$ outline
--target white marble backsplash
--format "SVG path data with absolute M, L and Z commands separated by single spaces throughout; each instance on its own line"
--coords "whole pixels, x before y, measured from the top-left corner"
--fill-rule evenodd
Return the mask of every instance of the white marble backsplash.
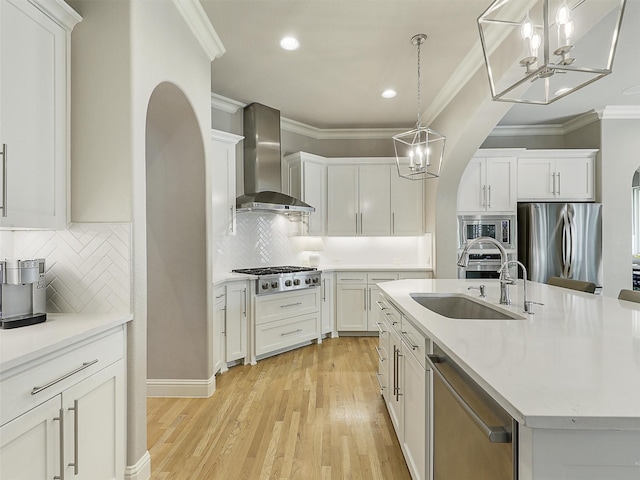
M 131 224 L 72 224 L 68 230 L 6 231 L 0 232 L 0 258 L 46 258 L 47 305 L 47 311 L 54 313 L 122 313 L 131 311 L 131 244 Z

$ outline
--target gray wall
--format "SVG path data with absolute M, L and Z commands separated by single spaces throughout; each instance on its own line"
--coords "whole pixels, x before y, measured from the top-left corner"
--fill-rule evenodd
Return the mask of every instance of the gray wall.
M 482 148 L 516 148 L 539 149 L 552 149 L 565 148 L 565 137 L 561 135 L 530 136 L 523 135 L 519 136 L 490 136 L 486 138 L 481 147 Z
M 150 99 L 147 120 L 146 148 L 147 206 L 147 376 L 151 379 L 208 379 L 212 373 L 207 361 L 207 307 L 205 185 L 205 160 L 202 138 L 194 112 L 183 93 L 174 85 L 163 83 L 156 88 Z

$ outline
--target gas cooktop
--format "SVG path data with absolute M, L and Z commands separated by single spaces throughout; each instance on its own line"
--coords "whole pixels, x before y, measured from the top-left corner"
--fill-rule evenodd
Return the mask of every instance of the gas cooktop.
M 270 267 L 263 267 L 244 269 L 235 269 L 231 271 L 235 273 L 239 273 L 262 276 L 263 275 L 274 275 L 290 273 L 305 272 L 315 271 L 317 269 L 312 267 L 288 266 L 274 266 Z

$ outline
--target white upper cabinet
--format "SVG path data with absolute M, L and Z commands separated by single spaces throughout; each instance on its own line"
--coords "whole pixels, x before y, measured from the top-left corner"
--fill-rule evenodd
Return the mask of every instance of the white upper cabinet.
M 74 25 L 81 20 L 80 16 L 62 1 L 50 2 L 15 0 L 0 0 L 0 142 L 2 150 L 0 169 L 0 227 L 63 229 L 67 227 L 69 154 L 69 118 L 68 111 L 69 81 L 70 33 Z
M 359 229 L 359 234 L 366 236 L 379 236 L 390 235 L 391 206 L 390 201 L 391 192 L 390 189 L 390 170 L 388 165 L 360 165 L 358 167 Z
M 211 130 L 211 150 L 213 167 L 211 176 L 212 228 L 214 235 L 235 235 L 236 169 L 236 145 L 243 137 L 222 131 Z
M 310 213 L 308 220 L 308 234 L 316 236 L 326 235 L 327 175 L 327 169 L 324 158 L 303 152 L 288 155 L 284 159 L 285 164 L 283 184 L 290 195 L 301 200 L 315 208 L 315 212 Z
M 517 206 L 517 164 L 515 156 L 486 156 L 486 152 L 479 151 L 469 163 L 461 179 L 458 191 L 458 213 L 463 214 L 494 213 L 515 213 Z
M 328 198 L 327 205 L 327 234 L 339 236 L 353 236 L 359 234 L 359 214 L 358 207 L 359 203 L 357 185 L 358 187 L 358 167 L 354 165 L 330 165 L 327 171 Z
M 570 149 L 560 150 L 534 150 L 528 151 L 518 159 L 518 201 L 527 201 L 552 200 L 559 201 L 593 201 L 595 197 L 595 158 L 598 150 Z
M 390 166 L 391 192 L 391 234 L 397 236 L 422 235 L 424 232 L 424 181 L 413 181 L 400 177 L 395 166 Z

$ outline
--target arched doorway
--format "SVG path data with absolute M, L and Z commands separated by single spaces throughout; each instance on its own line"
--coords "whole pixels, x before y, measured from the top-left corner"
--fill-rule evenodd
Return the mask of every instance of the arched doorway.
M 195 113 L 184 93 L 175 85 L 167 82 L 157 85 L 150 98 L 146 122 L 146 205 L 147 227 L 147 379 L 208 379 L 207 304 L 206 197 L 205 152 L 201 133 Z

